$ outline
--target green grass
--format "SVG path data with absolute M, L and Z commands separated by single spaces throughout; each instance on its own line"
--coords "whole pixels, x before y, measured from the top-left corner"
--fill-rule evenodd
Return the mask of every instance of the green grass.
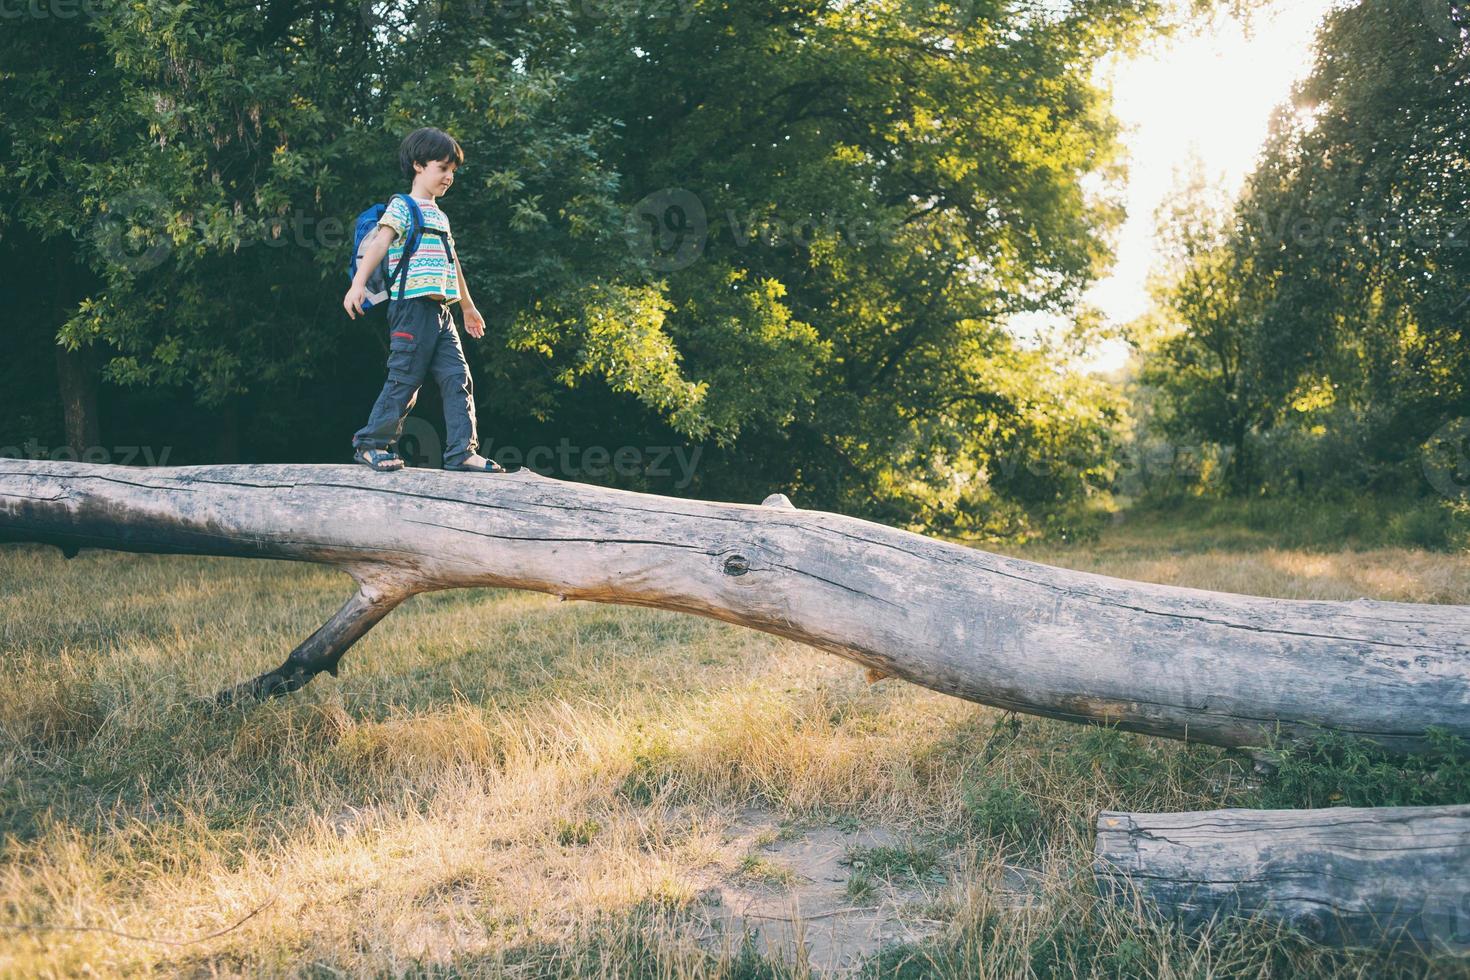
M 587 819 L 579 821 L 559 820 L 556 827 L 557 841 L 563 846 L 585 846 L 591 844 L 601 829 L 600 825 L 594 820 Z
M 938 864 L 938 853 L 934 848 L 910 843 L 905 845 L 857 846 L 848 848 L 844 856 L 844 862 L 853 868 L 862 870 L 869 874 L 891 879 L 900 876 L 923 877 L 934 871 Z
M 1188 542 L 1195 549 L 1247 550 L 1274 547 L 1330 552 L 1399 547 L 1458 553 L 1470 548 L 1470 506 L 1438 497 L 1400 498 L 1365 495 L 1330 495 L 1318 497 L 1231 498 L 1187 497 L 1145 503 L 1128 511 L 1125 520 L 1138 526 L 1141 533 Z
M 889 949 L 867 967 L 871 976 L 1465 976 L 1462 966 L 1394 951 L 1331 952 L 1261 925 L 1238 924 L 1200 937 L 1099 900 L 1090 886 L 1092 827 L 1098 811 L 1470 802 L 1470 760 L 1447 739 L 1434 757 L 1402 763 L 1337 739 L 1281 751 L 1272 777 L 1256 784 L 1242 754 L 1002 712 L 891 681 L 869 686 L 855 665 L 798 645 L 710 620 L 494 590 L 463 590 L 413 598 L 348 653 L 341 678 L 322 678 L 297 695 L 240 711 L 205 711 L 206 696 L 273 664 L 329 616 L 349 592 L 345 575 L 287 563 L 87 553 L 68 563 L 52 548 L 2 547 L 0 559 L 0 923 L 29 926 L 0 938 L 0 975 L 154 974 L 769 977 L 803 975 L 743 948 L 722 956 L 689 938 L 710 868 L 784 887 L 791 869 L 729 851 L 723 836 L 751 806 L 774 812 L 784 838 L 815 826 L 896 828 L 908 845 L 853 850 L 848 900 L 872 901 L 884 881 L 928 880 L 946 929 L 931 942 Z M 1023 557 L 1131 578 L 1295 598 L 1375 598 L 1470 604 L 1470 565 L 1461 553 L 1400 548 L 1365 524 L 1359 537 L 1329 546 L 1347 522 L 1340 513 L 1288 532 L 1286 516 L 1183 509 L 1130 514 L 1087 546 L 1015 548 Z M 1008 864 L 1031 868 L 1045 884 L 1027 907 L 999 887 Z
M 789 886 L 797 880 L 797 875 L 793 870 L 776 860 L 748 853 L 741 861 L 738 867 L 739 874 L 747 879 L 763 884 L 779 886 Z
M 1438 727 L 1429 729 L 1432 751 L 1411 758 L 1392 758 L 1370 743 L 1326 730 L 1312 739 L 1268 749 L 1264 754 L 1274 771 L 1264 782 L 1255 805 L 1265 808 L 1308 808 L 1334 806 L 1426 806 L 1462 804 L 1470 800 L 1470 744 Z

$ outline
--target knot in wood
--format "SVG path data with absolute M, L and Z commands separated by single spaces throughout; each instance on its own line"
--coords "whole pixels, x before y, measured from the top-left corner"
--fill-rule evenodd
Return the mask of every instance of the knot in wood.
M 729 557 L 724 561 L 723 568 L 725 574 L 733 576 L 740 576 L 746 574 L 749 570 L 749 560 L 743 555 L 736 554 Z
M 1290 927 L 1314 942 L 1322 942 L 1326 934 L 1326 924 L 1320 914 L 1314 911 L 1304 910 L 1297 912 L 1290 917 L 1289 922 Z

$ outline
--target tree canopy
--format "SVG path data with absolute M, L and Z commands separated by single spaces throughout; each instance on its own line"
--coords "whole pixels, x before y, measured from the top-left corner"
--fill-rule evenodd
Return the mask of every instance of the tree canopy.
M 703 455 L 680 492 L 749 500 L 781 488 L 812 505 L 932 528 L 1020 527 L 1106 478 L 1120 410 L 1115 392 L 1064 371 L 1055 352 L 1018 345 L 1005 326 L 1015 313 L 1070 314 L 1111 257 L 1107 240 L 1121 213 L 1104 188 L 1119 174 L 1118 128 L 1092 70 L 1100 58 L 1168 25 L 1180 11 L 1154 0 L 872 0 L 601 0 L 266 3 L 89 0 L 73 18 L 40 7 L 0 35 L 0 247 L 15 276 L 4 297 L 19 326 L 0 444 L 37 433 L 75 448 L 97 441 L 100 416 L 111 440 L 176 444 L 173 462 L 236 458 L 345 461 L 348 439 L 381 379 L 386 330 L 341 314 L 353 215 L 405 185 L 395 166 L 398 140 L 419 124 L 445 128 L 466 148 L 466 163 L 444 203 L 489 333 L 471 352 L 488 452 L 570 439 L 583 446 L 696 447 Z M 667 491 L 673 478 L 645 470 L 603 475 L 606 482 Z
M 1272 135 L 1234 211 L 1201 223 L 1198 202 L 1179 208 L 1163 222 L 1189 243 L 1162 285 L 1159 320 L 1146 344 L 1144 380 L 1160 392 L 1165 425 L 1232 448 L 1232 487 L 1241 492 L 1327 484 L 1396 491 L 1424 488 L 1421 449 L 1435 432 L 1469 415 L 1470 223 L 1470 32 L 1465 6 L 1450 0 L 1409 3 L 1363 0 L 1330 13 L 1319 35 L 1315 68 L 1273 123 Z

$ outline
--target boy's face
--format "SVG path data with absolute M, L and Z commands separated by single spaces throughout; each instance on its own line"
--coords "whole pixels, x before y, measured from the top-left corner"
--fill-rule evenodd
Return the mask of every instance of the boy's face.
M 417 182 L 431 195 L 438 196 L 446 192 L 452 184 L 458 164 L 452 161 L 440 160 L 422 164 L 415 162 L 414 166 L 418 176 Z

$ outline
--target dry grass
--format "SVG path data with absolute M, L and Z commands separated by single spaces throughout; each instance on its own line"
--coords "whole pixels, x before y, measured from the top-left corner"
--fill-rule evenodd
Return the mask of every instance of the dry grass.
M 1239 804 L 1240 765 L 1216 750 L 1033 719 L 1019 719 L 895 682 L 867 686 L 858 667 L 779 639 L 700 619 L 496 591 L 463 591 L 413 598 L 351 652 L 340 680 L 324 678 L 294 698 L 217 716 L 200 709 L 198 699 L 270 664 L 329 616 L 347 592 L 347 578 L 321 569 L 277 563 L 87 553 L 68 563 L 52 548 L 0 548 L 0 922 L 28 927 L 0 932 L 0 973 L 7 975 L 253 975 L 766 976 L 786 970 L 749 956 L 708 954 L 683 930 L 702 874 L 756 875 L 779 885 L 784 873 L 730 853 L 721 836 L 741 807 L 761 806 L 794 820 L 878 821 L 964 860 L 928 913 L 951 924 L 940 942 L 886 953 L 884 975 L 1417 975 L 1451 966 L 1369 953 L 1334 954 L 1254 928 L 1192 939 L 1090 896 L 1090 824 L 1098 808 L 1187 809 Z M 1286 597 L 1470 602 L 1470 563 L 1462 557 L 1392 549 L 1341 555 L 1249 547 L 1202 551 L 1183 536 L 1124 524 L 1088 550 L 1032 550 L 1027 557 L 1125 577 Z M 999 886 L 1007 863 L 1035 868 L 1043 887 L 1028 908 Z

